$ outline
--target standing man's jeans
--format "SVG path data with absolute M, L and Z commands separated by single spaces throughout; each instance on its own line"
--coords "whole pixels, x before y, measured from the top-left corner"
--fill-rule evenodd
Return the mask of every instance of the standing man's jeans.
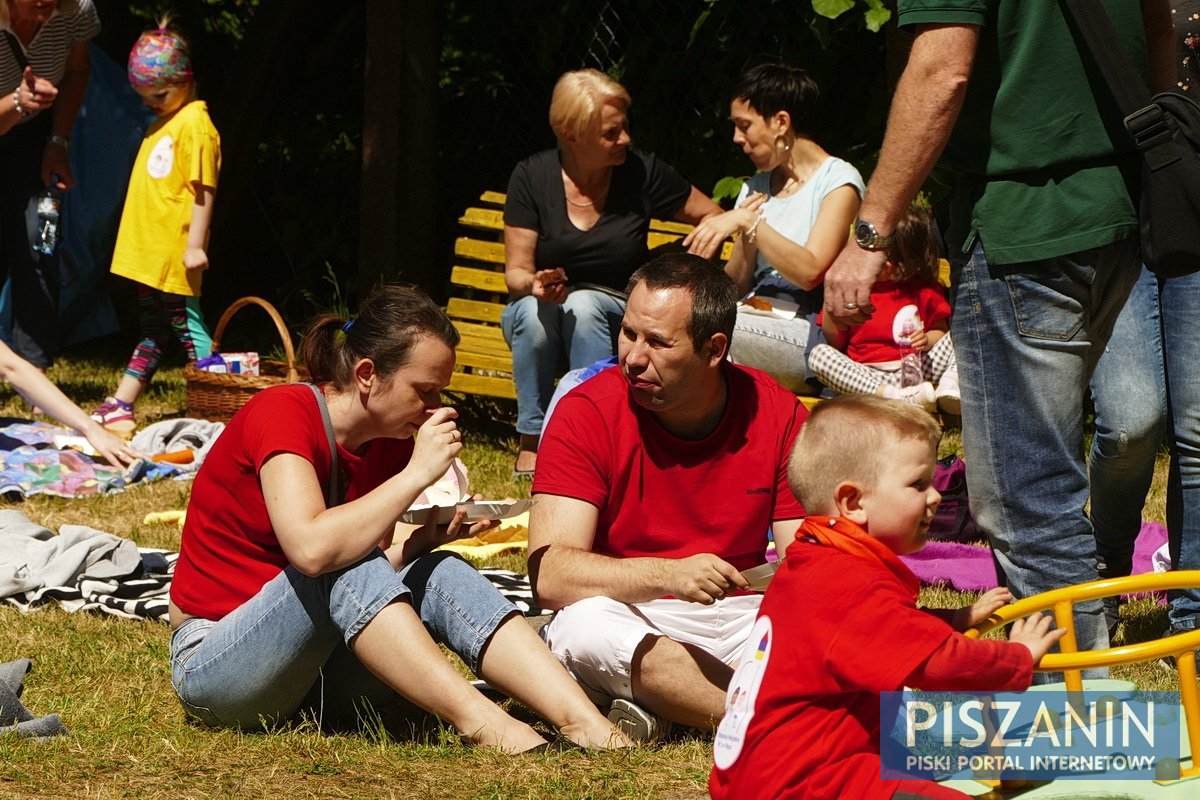
M 976 242 L 956 281 L 952 332 L 959 369 L 962 394 L 963 442 L 973 512 L 988 535 L 1005 583 L 1018 598 L 1097 579 L 1096 545 L 1091 523 L 1083 510 L 1088 497 L 1088 479 L 1084 461 L 1083 406 L 1091 373 L 1137 275 L 1136 241 L 1128 239 L 1101 248 L 1047 260 L 991 270 L 980 242 Z M 1108 637 L 1099 599 L 1076 605 L 1076 630 L 1080 649 L 1106 648 Z
M 544 303 L 531 295 L 509 302 L 502 315 L 501 326 L 513 355 L 513 375 L 517 393 L 518 414 L 516 430 L 519 434 L 540 435 L 546 410 L 552 397 L 560 359 L 565 352 L 568 369 L 579 369 L 613 355 L 615 339 L 625 308 L 623 301 L 601 291 L 577 289 L 570 291 L 564 304 Z
M 1095 413 L 1095 429 L 1088 461 L 1091 492 L 1091 517 L 1095 530 L 1101 578 L 1131 575 L 1134 544 L 1142 523 L 1142 509 L 1153 478 L 1156 457 L 1167 430 L 1167 402 L 1159 302 L 1159 280 L 1144 267 L 1113 327 L 1113 331 L 1090 381 Z
M 1200 297 L 1200 273 L 1164 280 L 1159 284 L 1171 427 L 1171 465 L 1169 474 L 1167 512 L 1170 548 L 1173 566 L 1177 569 L 1200 569 L 1200 319 L 1197 308 Z M 1173 631 L 1196 629 L 1200 610 L 1200 590 L 1169 592 L 1171 604 L 1169 617 Z

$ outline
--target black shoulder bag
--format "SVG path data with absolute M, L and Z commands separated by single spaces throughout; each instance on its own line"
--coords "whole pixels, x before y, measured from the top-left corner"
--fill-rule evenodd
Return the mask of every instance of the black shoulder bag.
M 1081 53 L 1089 53 L 1107 83 L 1141 158 L 1140 237 L 1143 263 L 1161 278 L 1180 277 L 1200 270 L 1200 157 L 1196 154 L 1200 143 L 1200 105 L 1175 90 L 1150 95 L 1102 4 L 1094 0 L 1060 0 L 1067 20 L 1074 23 L 1082 38 Z

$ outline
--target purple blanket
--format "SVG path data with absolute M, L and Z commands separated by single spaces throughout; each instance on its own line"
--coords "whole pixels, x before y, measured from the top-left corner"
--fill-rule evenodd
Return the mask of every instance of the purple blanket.
M 981 591 L 999 586 L 991 551 L 986 547 L 958 543 L 930 541 L 917 553 L 901 557 L 910 570 L 925 584 L 948 583 L 952 588 L 962 591 Z M 1144 522 L 1136 541 L 1133 562 L 1133 574 L 1151 573 L 1151 555 L 1167 541 L 1167 531 L 1163 525 L 1153 522 Z

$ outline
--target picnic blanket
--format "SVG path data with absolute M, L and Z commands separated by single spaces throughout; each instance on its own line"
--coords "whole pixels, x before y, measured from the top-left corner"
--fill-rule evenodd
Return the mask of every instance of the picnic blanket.
M 900 558 L 924 584 L 948 584 L 959 591 L 981 591 L 997 587 L 999 583 L 990 548 L 960 543 L 929 541 L 920 551 Z M 1154 522 L 1144 522 L 1135 543 L 1133 566 L 1133 575 L 1162 571 L 1169 567 L 1169 558 L 1163 560 L 1167 539 L 1166 527 Z
M 188 478 L 199 470 L 212 446 L 226 427 L 226 423 L 190 418 L 176 418 L 151 424 L 137 433 L 130 443 L 134 450 L 151 456 L 188 449 L 192 450 L 194 454 L 192 463 L 178 465 L 177 478 Z
M 176 465 L 139 460 L 124 470 L 110 466 L 106 462 L 60 444 L 81 439 L 74 431 L 46 423 L 0 417 L 0 495 L 13 495 L 24 497 L 40 494 L 71 498 L 118 492 L 137 482 L 173 476 L 181 472 Z
M 55 601 L 67 611 L 95 611 L 126 618 L 167 620 L 168 590 L 177 554 L 168 551 L 139 547 L 132 541 L 82 525 L 63 525 L 58 534 L 32 522 L 18 510 L 0 510 L 0 601 L 25 612 Z

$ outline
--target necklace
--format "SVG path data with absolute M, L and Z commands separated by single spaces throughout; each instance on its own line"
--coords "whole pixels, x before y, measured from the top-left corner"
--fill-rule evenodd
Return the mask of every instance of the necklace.
M 596 195 L 594 199 L 583 201 L 572 200 L 564 188 L 564 196 L 568 204 L 581 208 L 593 207 L 598 202 L 602 202 L 606 197 L 610 186 L 606 186 L 603 190 Z M 581 197 L 584 194 L 580 191 Z M 579 191 L 578 186 L 575 190 Z
M 586 196 L 576 181 L 570 177 L 564 168 L 563 172 L 564 186 L 564 196 L 568 204 L 580 208 L 586 208 L 595 206 L 597 202 L 602 202 L 606 197 L 611 186 L 611 177 L 601 191 L 596 194 L 593 199 L 582 201 L 571 200 L 567 188 L 568 184 L 575 187 L 575 190 L 582 196 Z

